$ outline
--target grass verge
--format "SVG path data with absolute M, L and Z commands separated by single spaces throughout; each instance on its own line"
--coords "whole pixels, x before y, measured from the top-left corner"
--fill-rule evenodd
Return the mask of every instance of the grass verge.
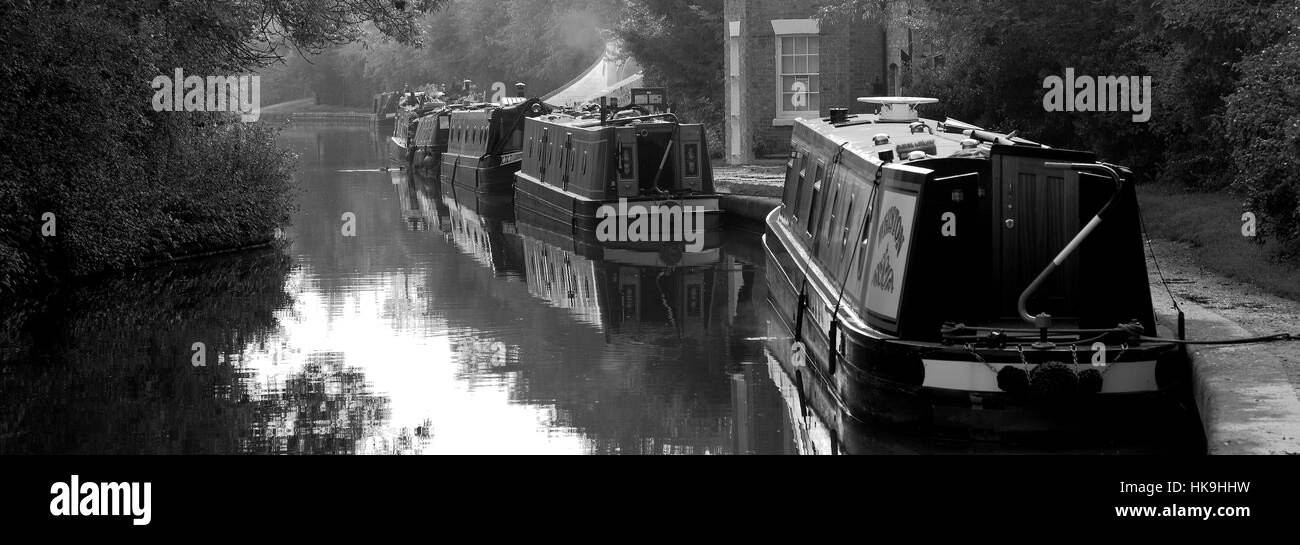
M 1300 263 L 1282 254 L 1280 245 L 1272 241 L 1261 244 L 1243 235 L 1242 205 L 1240 199 L 1229 194 L 1216 192 L 1189 193 L 1177 188 L 1155 185 L 1141 185 L 1136 190 L 1149 236 L 1190 243 L 1195 253 L 1194 258 L 1200 265 L 1220 275 L 1254 285 L 1276 295 L 1300 301 Z

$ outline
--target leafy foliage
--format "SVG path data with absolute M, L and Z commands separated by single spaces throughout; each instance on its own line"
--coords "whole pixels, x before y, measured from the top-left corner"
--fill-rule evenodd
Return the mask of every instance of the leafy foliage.
M 1245 208 L 1263 216 L 1259 229 L 1260 240 L 1272 235 L 1287 243 L 1290 255 L 1300 255 L 1300 38 L 1293 25 L 1284 40 L 1248 56 L 1237 65 L 1241 75 L 1240 84 L 1234 92 L 1225 98 L 1224 124 L 1229 148 L 1233 151 L 1230 164 L 1232 185 L 1246 195 Z M 1279 18 L 1300 21 L 1300 6 L 1293 6 L 1276 14 Z
M 1297 2 L 1290 0 L 1094 0 L 1066 3 L 1025 0 L 851 0 L 830 5 L 823 13 L 916 27 L 946 55 L 944 66 L 914 70 L 910 94 L 939 97 L 943 115 L 1065 147 L 1093 150 L 1107 160 L 1132 166 L 1143 178 L 1198 190 L 1240 189 L 1247 194 L 1247 206 L 1266 214 L 1274 235 L 1300 243 L 1300 214 L 1297 210 L 1296 142 L 1286 129 L 1296 123 L 1296 52 L 1294 48 Z M 1132 123 L 1128 113 L 1049 113 L 1042 106 L 1044 77 L 1063 74 L 1068 66 L 1081 75 L 1152 76 L 1152 117 L 1149 123 Z
M 367 0 L 239 0 L 228 2 L 149 0 L 117 1 L 0 3 L 0 17 L 9 22 L 0 32 L 0 111 L 6 121 L 0 128 L 0 296 L 10 295 L 40 280 L 99 273 L 199 251 L 235 247 L 268 239 L 274 229 L 287 223 L 292 203 L 292 156 L 275 148 L 274 133 L 266 127 L 241 123 L 226 112 L 154 112 L 152 78 L 181 66 L 189 74 L 232 75 L 276 59 L 278 48 L 290 44 L 309 50 L 355 38 L 358 24 L 371 24 L 405 42 L 417 38 L 417 11 Z M 407 2 L 409 8 L 432 9 L 441 1 Z M 55 236 L 41 236 L 49 214 L 53 214 Z
M 704 123 L 709 141 L 708 148 L 716 157 L 724 154 L 723 133 L 725 106 L 723 41 L 723 0 L 637 0 L 627 2 L 616 30 L 617 37 L 621 39 L 625 48 L 644 68 L 647 84 L 667 87 L 669 102 L 677 105 L 677 110 L 686 120 Z
M 311 54 L 288 56 L 285 64 L 265 71 L 269 90 L 278 100 L 291 100 L 315 93 L 322 103 L 368 108 L 374 93 L 429 83 L 445 84 L 451 90 L 459 89 L 459 82 L 469 79 L 482 90 L 499 80 L 512 89 L 515 82 L 525 82 L 536 95 L 558 87 L 588 67 L 605 50 L 602 30 L 617 16 L 618 4 L 611 0 L 563 0 L 552 2 L 529 0 L 461 0 L 435 12 L 425 14 L 415 22 L 420 38 L 417 47 L 373 28 L 360 33 L 356 42 Z M 294 86 L 290 92 L 280 90 L 283 86 Z

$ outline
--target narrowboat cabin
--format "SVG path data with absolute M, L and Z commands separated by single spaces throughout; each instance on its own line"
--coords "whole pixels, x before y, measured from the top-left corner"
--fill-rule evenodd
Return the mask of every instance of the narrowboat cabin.
M 446 151 L 449 138 L 451 113 L 456 106 L 439 108 L 416 118 L 414 135 L 410 143 L 409 153 L 411 166 L 415 168 L 433 169 L 436 177 L 439 168 L 442 154 Z
M 1170 407 L 1188 391 L 1189 365 L 1182 349 L 1157 335 L 1131 171 L 1098 161 L 1092 153 L 1051 148 L 1011 135 L 998 134 L 949 119 L 943 122 L 920 118 L 916 110 L 935 99 L 900 97 L 859 98 L 880 108 L 875 114 L 848 115 L 844 109 L 833 109 L 831 118 L 798 120 L 794 125 L 782 204 L 766 218 L 767 283 L 776 326 L 788 336 L 782 354 L 802 391 L 817 382 L 829 392 L 839 410 L 858 420 L 904 423 L 927 428 L 982 428 L 1009 432 L 1057 429 L 1075 424 L 1138 420 Z
M 529 119 L 525 122 L 523 164 L 516 176 L 516 203 L 521 208 L 570 226 L 575 230 L 599 233 L 600 228 L 634 222 L 644 212 L 658 212 L 659 225 L 669 225 L 665 230 L 650 226 L 642 237 L 626 236 L 633 233 L 620 227 L 611 239 L 675 240 L 673 229 L 714 233 L 722 226 L 722 214 L 714 187 L 703 125 L 682 123 L 671 113 L 633 115 L 611 118 L 558 114 Z
M 413 105 L 404 106 L 398 109 L 394 122 L 390 143 L 393 159 L 400 164 L 411 165 L 415 159 L 416 141 L 418 133 L 418 125 L 422 119 L 446 109 L 447 105 L 442 101 L 430 99 L 424 92 L 410 94 L 414 97 Z
M 512 100 L 519 97 L 507 97 L 511 99 L 498 104 L 475 104 L 450 112 L 447 150 L 442 154 L 440 172 L 442 183 L 484 194 L 510 195 L 513 190 L 515 172 L 519 170 L 522 161 L 525 119 L 549 114 L 552 108 L 536 98 Z

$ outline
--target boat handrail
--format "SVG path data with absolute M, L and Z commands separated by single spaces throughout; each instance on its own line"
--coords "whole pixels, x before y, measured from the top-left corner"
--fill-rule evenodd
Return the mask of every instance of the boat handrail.
M 657 118 L 664 118 L 674 123 L 679 123 L 677 116 L 670 112 L 664 112 L 647 115 L 605 120 L 604 126 L 613 125 L 619 125 L 634 121 L 654 119 Z M 597 125 L 601 124 L 597 121 Z M 589 126 L 596 126 L 594 125 L 586 125 Z
M 1108 215 L 1113 206 L 1121 197 L 1123 186 L 1123 179 L 1112 165 L 1101 163 L 1045 162 L 1044 166 L 1051 168 L 1065 169 L 1077 171 L 1092 171 L 1106 174 L 1115 182 L 1116 188 L 1114 194 L 1089 222 L 1073 238 L 1061 251 L 1039 274 L 1020 295 L 1018 301 L 1018 311 L 1021 318 L 1043 332 L 1050 326 L 1051 316 L 1044 312 L 1037 315 L 1031 315 L 1026 308 L 1029 297 L 1037 290 L 1054 270 L 1063 263 Z

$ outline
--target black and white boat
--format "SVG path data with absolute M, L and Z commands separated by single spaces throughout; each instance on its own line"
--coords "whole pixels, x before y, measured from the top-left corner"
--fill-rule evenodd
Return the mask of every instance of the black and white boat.
M 552 108 L 536 98 L 506 97 L 500 102 L 473 104 L 450 112 L 448 119 L 448 134 L 447 147 L 439 160 L 442 183 L 484 194 L 509 195 L 513 192 L 515 172 L 519 170 L 523 157 L 525 119 L 551 113 Z
M 805 396 L 806 388 L 824 387 L 836 409 L 857 420 L 898 422 L 924 427 L 986 428 L 1009 432 L 1054 429 L 1074 423 L 1140 419 L 1170 406 L 1188 391 L 1189 367 L 1184 350 L 1158 334 L 1149 288 L 1136 199 L 1129 170 L 1097 160 L 1093 153 L 1056 149 L 949 120 L 942 122 L 919 118 L 916 107 L 936 100 L 901 96 L 858 99 L 880 105 L 878 113 L 852 116 L 837 108 L 831 118 L 795 122 L 782 202 L 766 219 L 767 280 L 776 329 L 788 339 L 776 347 Z
M 640 211 L 663 212 L 646 224 L 667 221 L 667 231 L 648 226 L 646 241 L 658 241 L 673 228 L 715 233 L 723 226 L 718 196 L 714 191 L 709 154 L 702 124 L 680 123 L 673 113 L 639 113 L 629 110 L 613 116 L 557 114 L 530 119 L 525 123 L 523 166 L 516 175 L 516 204 L 522 209 L 592 234 L 599 229 L 604 218 L 621 225 L 634 220 Z M 605 238 L 627 240 L 626 236 Z

